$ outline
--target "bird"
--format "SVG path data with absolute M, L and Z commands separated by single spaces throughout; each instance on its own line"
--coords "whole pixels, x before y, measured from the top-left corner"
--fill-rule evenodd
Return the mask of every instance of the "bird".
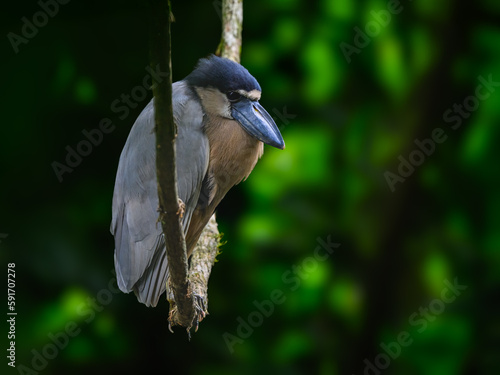
M 285 142 L 274 120 L 259 102 L 262 90 L 258 82 L 242 65 L 226 58 L 211 55 L 199 60 L 193 71 L 182 80 L 172 83 L 172 101 L 174 118 L 178 131 L 176 141 L 176 163 L 178 195 L 184 209 L 181 222 L 185 237 L 188 258 L 190 256 L 205 226 L 228 191 L 235 185 L 248 178 L 263 153 L 264 144 L 283 150 Z M 149 307 L 155 307 L 167 287 L 168 269 L 165 240 L 159 220 L 159 203 L 157 187 L 154 121 L 154 97 L 142 111 L 133 125 L 120 156 L 113 194 L 111 232 L 115 241 L 114 263 L 119 289 L 125 293 L 134 292 L 138 301 Z

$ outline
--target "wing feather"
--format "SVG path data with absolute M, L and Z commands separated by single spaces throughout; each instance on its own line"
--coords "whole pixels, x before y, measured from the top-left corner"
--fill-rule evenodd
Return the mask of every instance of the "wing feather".
M 153 101 L 151 101 L 137 119 L 130 133 L 121 155 L 115 185 L 113 200 L 113 216 L 111 226 L 111 231 L 115 238 L 115 264 L 118 286 L 124 292 L 134 291 L 139 301 L 149 306 L 156 306 L 160 296 L 165 291 L 168 272 L 165 244 L 161 227 L 158 221 L 158 204 L 155 152 L 154 113 Z M 178 127 L 178 136 L 176 142 L 176 155 L 179 196 L 186 206 L 182 224 L 186 235 L 192 215 L 197 203 L 203 180 L 208 170 L 209 149 L 208 140 L 203 130 L 203 111 L 197 100 L 192 100 L 194 95 L 182 81 L 173 85 L 173 100 L 174 118 Z

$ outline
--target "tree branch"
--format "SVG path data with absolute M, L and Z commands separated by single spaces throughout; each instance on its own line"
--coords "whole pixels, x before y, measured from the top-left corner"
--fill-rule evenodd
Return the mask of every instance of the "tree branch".
M 191 262 L 189 272 L 189 278 L 193 293 L 199 298 L 204 313 L 208 315 L 208 283 L 212 268 L 219 250 L 220 236 L 214 214 L 203 231 L 191 257 Z M 242 39 L 243 4 L 242 0 L 223 0 L 222 5 L 222 31 L 221 40 L 217 50 L 216 54 L 223 57 L 231 59 L 239 63 Z
M 202 309 L 200 316 L 196 324 L 208 313 L 208 283 L 212 268 L 219 250 L 220 236 L 214 214 L 203 231 L 191 257 L 189 272 L 190 289 L 197 299 L 198 307 Z M 242 0 L 223 0 L 222 5 L 222 32 L 221 41 L 216 52 L 217 55 L 234 60 L 239 63 L 240 59 L 240 53 L 242 42 L 242 36 L 243 5 Z M 171 313 L 176 314 L 174 297 L 169 293 L 169 300 L 171 303 Z
M 220 236 L 217 225 L 216 219 L 214 214 L 204 229 L 196 246 L 191 256 L 189 274 L 189 280 L 193 294 L 199 298 L 204 314 L 208 314 L 208 283 L 212 268 L 219 250 Z
M 156 148 L 157 146 L 156 162 L 160 208 L 160 219 L 166 243 L 169 274 L 167 297 L 170 303 L 169 324 L 187 327 L 188 333 L 195 320 L 196 330 L 199 323 L 208 312 L 208 282 L 219 247 L 220 236 L 214 214 L 203 231 L 193 252 L 188 274 L 188 266 L 185 241 L 179 216 L 180 212 L 177 188 L 177 180 L 175 164 L 175 140 L 178 131 L 173 120 L 171 64 L 170 25 L 170 2 L 163 0 L 149 0 L 152 23 L 150 41 L 151 66 L 154 70 L 159 65 L 159 70 L 168 74 L 168 79 L 155 83 L 153 87 L 155 114 Z M 215 54 L 240 62 L 242 22 L 243 13 L 242 0 L 222 0 L 222 38 Z
M 239 63 L 240 59 L 242 40 L 243 8 L 243 0 L 223 0 L 222 5 L 222 35 L 221 40 L 216 52 L 216 55 L 227 58 Z
M 175 298 L 178 314 L 177 321 L 171 322 L 185 327 L 190 330 L 194 316 L 194 300 L 189 290 L 187 271 L 187 260 L 185 239 L 180 219 L 181 211 L 178 198 L 175 156 L 175 141 L 177 134 L 177 129 L 173 119 L 170 26 L 170 1 L 160 0 L 149 0 L 151 14 L 150 63 L 153 70 L 157 67 L 169 77 L 153 84 L 156 140 L 156 168 L 158 183 L 158 190 L 160 209 L 160 219 L 166 245 L 169 271 L 171 280 L 171 288 Z

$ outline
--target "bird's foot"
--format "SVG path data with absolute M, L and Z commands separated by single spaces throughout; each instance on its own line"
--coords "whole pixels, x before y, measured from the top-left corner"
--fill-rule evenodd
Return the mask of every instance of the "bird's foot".
M 197 332 L 199 327 L 199 323 L 209 314 L 206 308 L 206 297 L 197 294 L 193 294 L 194 302 L 194 314 L 193 319 L 190 325 L 186 328 L 188 335 L 189 340 L 190 338 L 190 332 L 191 328 L 195 327 L 195 332 Z M 174 300 L 169 298 L 170 308 L 168 319 L 168 328 L 171 333 L 173 333 L 172 326 L 178 325 L 182 325 L 179 321 L 179 312 Z
M 182 218 L 185 212 L 185 203 L 179 198 L 178 197 L 179 210 L 177 211 L 177 215 L 180 215 L 180 218 Z
M 193 321 L 193 325 L 195 328 L 195 332 L 197 332 L 199 327 L 199 323 L 208 315 L 208 312 L 206 308 L 206 302 L 204 297 L 200 295 L 196 294 L 193 294 L 194 298 L 195 314 Z

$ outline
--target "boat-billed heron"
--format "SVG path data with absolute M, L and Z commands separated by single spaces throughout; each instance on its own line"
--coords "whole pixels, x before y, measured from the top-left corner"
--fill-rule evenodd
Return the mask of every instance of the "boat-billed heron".
M 254 77 L 241 65 L 225 58 L 212 56 L 199 60 L 196 67 L 185 79 L 173 84 L 173 102 L 174 120 L 179 128 L 176 143 L 176 163 L 178 182 L 178 194 L 186 209 L 181 219 L 186 241 L 188 256 L 190 256 L 204 227 L 230 188 L 247 178 L 262 155 L 264 143 L 280 149 L 285 149 L 285 143 L 273 119 L 259 103 L 261 87 Z M 168 269 L 164 237 L 159 221 L 159 206 L 155 157 L 154 107 L 152 99 L 139 116 L 132 128 L 120 157 L 113 198 L 111 231 L 115 240 L 115 264 L 118 286 L 125 293 L 134 291 L 139 301 L 149 306 L 156 306 L 160 296 L 166 289 Z

